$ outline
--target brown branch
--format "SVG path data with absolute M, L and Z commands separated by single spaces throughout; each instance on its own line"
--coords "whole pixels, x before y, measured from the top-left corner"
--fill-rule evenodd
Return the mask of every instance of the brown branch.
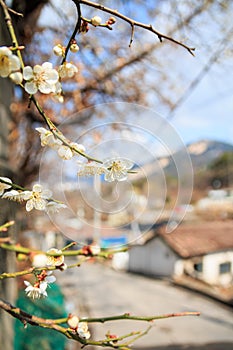
M 14 306 L 7 302 L 2 299 L 0 299 L 0 308 L 1 308 L 14 317 L 18 319 L 26 326 L 27 323 L 33 326 L 40 326 L 44 328 L 51 328 L 60 332 L 65 333 L 65 328 L 58 325 L 61 323 L 65 323 L 67 320 L 67 318 L 61 319 L 54 319 L 56 320 L 48 319 L 44 319 L 30 314 L 24 311 L 19 308 Z
M 170 36 L 163 34 L 155 29 L 151 24 L 147 24 L 137 21 L 134 20 L 129 17 L 128 17 L 117 11 L 97 3 L 87 0 L 73 0 L 77 6 L 77 3 L 86 5 L 91 7 L 96 8 L 104 12 L 106 12 L 117 17 L 130 24 L 131 26 L 131 35 L 130 42 L 129 46 L 131 46 L 133 39 L 134 34 L 134 30 L 136 26 L 142 28 L 151 32 L 155 34 L 158 38 L 160 42 L 162 42 L 164 38 L 165 39 L 178 45 L 186 49 L 190 54 L 194 56 L 194 52 L 195 48 L 190 47 L 179 41 Z
M 62 334 L 71 339 L 73 339 L 79 342 L 84 346 L 89 345 L 94 345 L 104 347 L 109 347 L 121 349 L 128 349 L 128 346 L 134 342 L 134 341 L 148 333 L 151 327 L 150 327 L 144 331 L 134 331 L 128 334 L 118 337 L 114 338 L 115 344 L 112 338 L 108 337 L 102 340 L 97 341 L 93 340 L 87 340 L 80 338 L 78 334 L 74 330 L 60 325 L 67 322 L 68 318 L 54 319 L 46 319 L 32 315 L 24 311 L 19 308 L 14 306 L 0 298 L 0 307 L 12 316 L 18 319 L 23 323 L 25 327 L 29 324 L 33 326 L 39 326 L 39 327 L 52 329 Z M 103 323 L 108 321 L 123 320 L 129 319 L 139 321 L 145 321 L 149 322 L 157 319 L 163 319 L 180 316 L 198 316 L 201 314 L 198 312 L 184 312 L 182 313 L 174 313 L 156 316 L 146 317 L 135 316 L 131 316 L 127 313 L 121 315 L 109 317 L 88 319 L 86 318 L 82 319 L 78 322 L 98 322 Z M 132 339 L 123 343 L 118 343 L 118 341 L 126 340 L 127 337 Z

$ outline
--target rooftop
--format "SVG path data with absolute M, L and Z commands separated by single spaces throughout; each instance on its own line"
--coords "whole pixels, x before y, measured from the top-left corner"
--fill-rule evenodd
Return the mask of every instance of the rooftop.
M 195 256 L 208 254 L 210 253 L 232 249 L 233 251 L 233 219 L 228 221 L 217 221 L 182 224 L 173 232 L 169 234 L 164 233 L 163 230 L 160 230 L 159 234 L 168 245 L 180 256 L 184 258 L 187 258 Z

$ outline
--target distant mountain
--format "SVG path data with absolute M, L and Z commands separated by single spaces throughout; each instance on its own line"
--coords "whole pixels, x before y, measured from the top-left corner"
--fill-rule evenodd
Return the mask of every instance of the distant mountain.
M 233 152 L 233 145 L 232 145 L 228 143 L 217 141 L 208 141 L 204 140 L 194 143 L 193 143 L 187 146 L 191 159 L 194 169 L 196 170 L 199 168 L 204 168 L 208 166 L 216 159 L 220 157 L 223 153 L 231 151 Z
M 166 157 L 167 156 L 156 159 L 158 160 L 157 166 L 154 161 L 144 165 L 143 172 L 138 172 L 137 176 L 134 175 L 135 180 L 139 179 L 146 176 L 149 177 L 155 175 L 158 171 L 159 168 L 163 168 L 164 174 L 171 176 L 177 176 L 177 172 L 176 167 L 174 160 L 178 160 L 181 165 L 185 154 L 188 153 L 191 160 L 194 173 L 200 170 L 204 170 L 216 159 L 226 152 L 233 151 L 233 145 L 228 143 L 218 141 L 206 140 L 202 140 L 187 145 L 185 149 L 178 151 L 171 155 Z

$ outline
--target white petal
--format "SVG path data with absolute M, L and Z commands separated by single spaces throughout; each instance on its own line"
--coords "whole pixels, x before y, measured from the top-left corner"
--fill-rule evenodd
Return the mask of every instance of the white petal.
M 48 130 L 42 127 L 39 127 L 34 129 L 39 132 L 41 134 L 45 134 L 49 131 Z
M 46 81 L 50 84 L 56 84 L 58 81 L 59 77 L 58 72 L 54 69 L 50 70 L 52 71 L 47 72 L 47 74 Z
M 48 285 L 47 282 L 41 282 L 40 285 L 40 290 L 44 295 L 45 290 L 46 290 Z
M 36 65 L 33 67 L 33 71 L 34 73 L 39 75 L 40 74 L 44 71 L 43 70 L 42 66 L 38 65 Z
M 131 161 L 129 160 L 125 160 L 125 159 L 121 161 L 123 167 L 124 167 L 128 170 L 132 168 L 134 165 L 135 164 Z
M 44 62 L 42 65 L 43 69 L 47 69 L 45 70 L 49 69 L 49 70 L 53 68 L 52 63 L 48 62 Z
M 75 148 L 81 152 L 85 152 L 85 148 L 84 145 L 73 142 L 72 141 L 71 146 Z
M 34 201 L 34 205 L 35 209 L 40 210 L 44 210 L 46 207 L 47 202 L 43 199 L 37 199 L 35 200 Z
M 14 72 L 16 73 L 11 73 L 10 76 L 9 76 L 12 81 L 16 84 L 21 84 L 21 83 L 23 79 L 22 73 L 20 72 Z
M 24 281 L 24 283 L 27 287 L 32 286 L 30 282 L 26 281 Z
M 105 173 L 104 180 L 105 178 L 105 181 L 109 182 L 113 182 L 115 180 L 114 175 L 112 171 L 107 171 L 109 172 Z
M 12 184 L 12 180 L 7 177 L 0 177 L 0 179 L 9 183 Z M 9 186 L 6 188 L 10 188 L 12 186 L 5 184 L 3 185 Z
M 42 186 L 40 184 L 37 184 L 33 185 L 33 189 L 32 187 L 33 192 L 40 192 L 38 193 L 42 192 Z
M 1 48 L 0 46 L 0 56 L 8 56 L 12 55 L 12 51 L 7 47 L 6 46 L 2 46 Z
M 43 190 L 41 194 L 41 198 L 46 199 L 48 199 L 52 197 L 52 191 L 45 189 L 47 190 Z
M 9 57 L 11 69 L 13 71 L 19 70 L 20 68 L 20 63 L 19 59 L 16 55 L 12 55 Z
M 25 80 L 29 80 L 33 78 L 33 72 L 32 67 L 28 66 L 27 66 L 23 68 L 23 77 Z
M 58 154 L 62 159 L 67 160 L 71 159 L 73 156 L 73 154 L 69 147 L 65 146 L 61 146 L 60 148 L 59 146 L 58 153 Z
M 28 199 L 32 198 L 32 191 L 24 191 L 20 194 L 23 200 L 30 200 Z
M 117 172 L 115 175 L 115 178 L 119 181 L 123 181 L 127 180 L 127 176 L 128 178 L 127 173 L 128 172 L 122 171 L 121 172 Z
M 27 82 L 25 85 L 25 89 L 27 93 L 31 94 L 35 94 L 38 90 L 37 86 L 33 81 L 31 82 Z
M 47 283 L 54 283 L 56 281 L 56 277 L 54 276 L 47 276 L 45 280 L 46 280 Z
M 34 204 L 32 199 L 31 199 L 27 201 L 26 206 L 26 211 L 30 212 L 34 207 Z
M 4 78 L 8 76 L 9 75 L 11 71 L 10 72 L 10 67 L 5 65 L 1 67 L 0 68 L 0 76 Z
M 53 86 L 46 81 L 43 81 L 43 82 L 39 84 L 38 88 L 41 93 L 48 94 L 52 92 L 53 92 Z

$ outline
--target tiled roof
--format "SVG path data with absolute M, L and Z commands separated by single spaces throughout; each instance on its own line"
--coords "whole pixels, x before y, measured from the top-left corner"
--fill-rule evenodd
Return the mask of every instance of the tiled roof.
M 233 251 L 233 219 L 228 221 L 222 221 L 202 222 L 190 224 L 181 224 L 176 230 L 169 234 L 165 233 L 161 230 L 159 234 L 168 245 L 179 255 L 184 258 L 186 258 L 200 255 L 204 255 L 210 253 L 232 249 Z

